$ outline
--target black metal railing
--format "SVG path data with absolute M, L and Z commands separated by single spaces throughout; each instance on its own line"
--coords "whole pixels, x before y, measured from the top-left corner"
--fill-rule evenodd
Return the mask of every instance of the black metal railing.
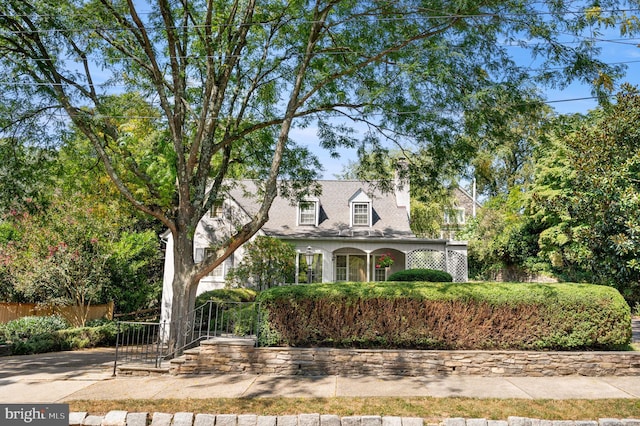
M 164 353 L 168 352 L 168 344 L 163 342 L 162 336 L 164 336 L 166 323 L 150 322 L 118 321 L 118 333 L 116 341 L 116 348 L 114 366 L 114 376 L 117 364 L 128 364 L 132 363 L 148 365 L 153 364 L 154 367 L 159 367 Z
M 177 321 L 166 322 L 146 322 L 124 321 L 118 322 L 118 334 L 116 342 L 116 351 L 113 374 L 116 374 L 117 365 L 128 364 L 138 364 L 160 368 L 162 362 L 179 356 L 187 349 L 197 346 L 201 341 L 215 337 L 251 338 L 257 341 L 259 329 L 260 317 L 259 303 L 251 302 L 222 302 L 208 301 L 187 314 L 183 323 L 186 339 L 184 345 L 177 347 L 170 341 L 172 327 L 177 327 Z

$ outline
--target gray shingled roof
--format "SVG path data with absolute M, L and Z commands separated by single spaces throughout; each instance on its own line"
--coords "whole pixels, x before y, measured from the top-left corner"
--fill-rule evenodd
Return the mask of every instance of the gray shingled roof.
M 286 238 L 324 238 L 329 237 L 360 238 L 384 238 L 399 239 L 416 238 L 410 229 L 407 211 L 404 207 L 397 207 L 395 195 L 391 193 L 387 194 L 373 188 L 371 184 L 359 181 L 326 180 L 318 182 L 322 189 L 321 195 L 317 197 L 320 203 L 320 218 L 318 226 L 308 225 L 296 225 L 297 220 L 297 203 L 279 196 L 275 199 L 270 210 L 268 221 L 262 229 L 267 235 Z M 361 189 L 371 197 L 373 212 L 373 226 L 356 226 L 349 228 L 350 216 L 349 199 Z M 256 198 L 250 195 L 256 193 L 256 186 L 254 181 L 243 180 L 235 182 L 228 195 L 242 208 L 249 214 L 254 214 L 259 208 Z

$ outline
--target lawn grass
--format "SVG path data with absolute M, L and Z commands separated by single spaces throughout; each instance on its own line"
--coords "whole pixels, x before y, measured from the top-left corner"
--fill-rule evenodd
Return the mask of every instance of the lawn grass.
M 413 417 L 423 418 L 426 423 L 436 423 L 450 417 L 479 418 L 505 420 L 510 416 L 516 416 L 552 420 L 597 420 L 601 418 L 640 418 L 640 401 L 635 399 L 556 400 L 497 399 L 414 397 L 342 398 L 222 398 L 200 399 L 120 400 L 85 400 L 69 401 L 70 411 L 86 412 L 99 415 L 114 410 L 123 410 L 131 412 L 161 412 L 168 413 L 185 412 L 219 414 L 293 415 L 309 413 L 332 414 L 342 416 L 369 415 Z

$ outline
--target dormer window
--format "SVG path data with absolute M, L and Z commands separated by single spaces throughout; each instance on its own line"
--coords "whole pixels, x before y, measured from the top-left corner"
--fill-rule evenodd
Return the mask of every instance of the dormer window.
M 318 222 L 318 202 L 311 200 L 306 200 L 300 202 L 298 206 L 298 225 L 310 225 L 317 226 Z
M 211 208 L 210 213 L 210 217 L 214 218 L 223 216 L 223 200 L 216 200 Z
M 353 203 L 353 226 L 369 226 L 369 203 Z
M 372 222 L 372 213 L 371 200 L 361 188 L 349 199 L 350 212 L 351 226 L 371 226 Z

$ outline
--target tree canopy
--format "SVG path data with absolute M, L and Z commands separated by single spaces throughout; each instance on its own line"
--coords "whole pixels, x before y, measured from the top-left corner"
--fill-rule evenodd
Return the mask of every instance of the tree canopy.
M 257 232 L 268 218 L 269 209 L 278 189 L 291 198 L 313 190 L 320 167 L 306 149 L 288 138 L 292 127 L 316 125 L 321 146 L 333 153 L 339 145 L 357 147 L 359 152 L 382 151 L 392 144 L 404 152 L 425 183 L 464 166 L 477 147 L 458 136 L 469 120 L 484 120 L 487 114 L 470 111 L 520 110 L 535 94 L 535 84 L 548 83 L 561 87 L 576 79 L 595 84 L 594 90 L 603 91 L 620 70 L 595 59 L 598 52 L 592 39 L 573 37 L 617 10 L 619 1 L 598 1 L 599 9 L 569 1 L 487 0 L 470 2 L 458 1 L 318 0 L 313 2 L 268 0 L 149 1 L 148 6 L 132 0 L 5 0 L 0 7 L 0 68 L 8 83 L 0 95 L 2 129 L 34 138 L 34 128 L 46 137 L 70 124 L 86 137 L 118 191 L 136 208 L 156 218 L 170 230 L 174 240 L 175 261 L 173 318 L 181 317 L 194 300 L 197 282 Z M 199 220 L 223 195 L 237 165 L 261 182 L 258 213 L 200 263 L 194 263 L 192 234 Z M 542 60 L 539 71 L 518 67 L 508 50 L 516 44 Z M 354 122 L 368 129 L 362 135 L 354 134 Z
M 483 208 L 478 219 L 467 229 L 471 256 L 480 274 L 489 275 L 494 271 L 515 268 L 533 274 L 544 272 L 566 281 L 584 281 L 612 286 L 618 289 L 632 306 L 640 301 L 640 265 L 637 260 L 640 253 L 640 217 L 638 213 L 640 194 L 640 140 L 637 122 L 640 118 L 640 94 L 637 88 L 625 85 L 612 104 L 597 109 L 584 116 L 561 117 L 549 125 L 549 132 L 537 142 L 531 155 L 533 178 L 527 186 L 515 186 L 508 194 L 495 195 Z
M 637 123 L 640 118 L 640 93 L 637 88 L 627 86 L 617 95 L 615 104 L 592 113 L 588 119 L 546 151 L 548 158 L 539 160 L 540 170 L 536 186 L 531 190 L 533 219 L 544 225 L 539 242 L 542 254 L 550 259 L 555 269 L 571 278 L 588 276 L 591 281 L 616 286 L 630 302 L 640 302 L 640 261 L 640 217 L 638 213 L 640 206 L 640 130 Z

